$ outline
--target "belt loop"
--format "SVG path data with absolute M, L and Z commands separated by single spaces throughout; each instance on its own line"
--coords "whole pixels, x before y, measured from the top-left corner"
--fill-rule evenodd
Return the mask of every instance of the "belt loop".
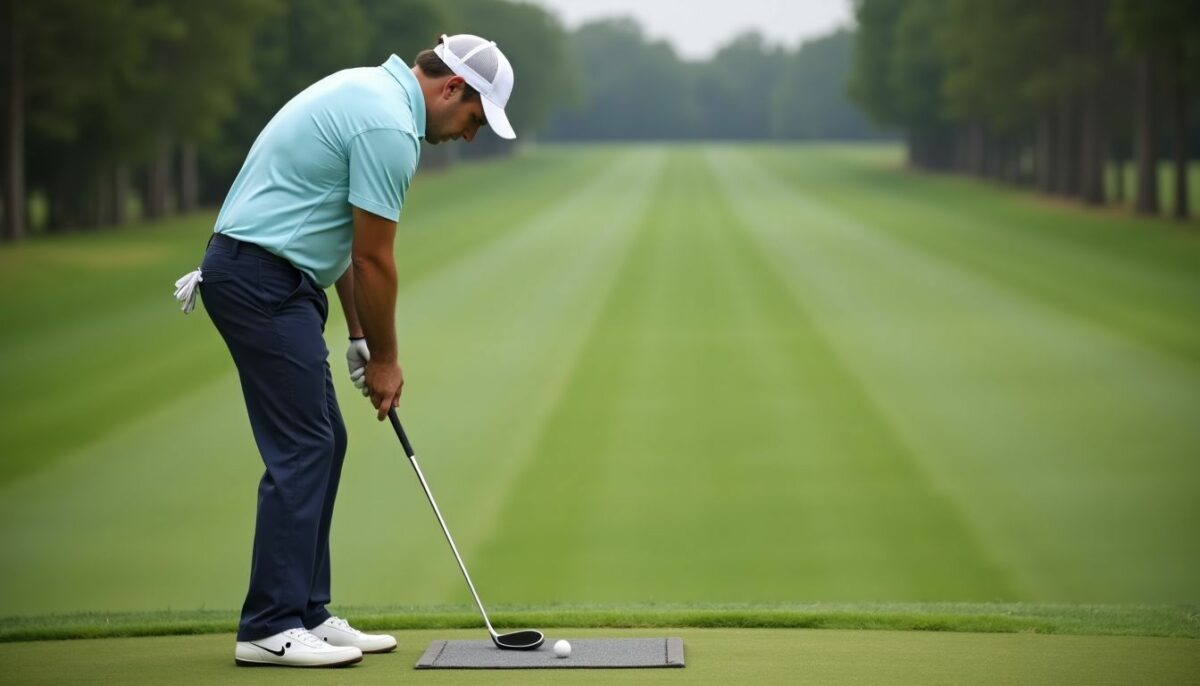
M 236 240 L 232 240 L 231 258 L 236 260 L 238 255 L 241 242 Z

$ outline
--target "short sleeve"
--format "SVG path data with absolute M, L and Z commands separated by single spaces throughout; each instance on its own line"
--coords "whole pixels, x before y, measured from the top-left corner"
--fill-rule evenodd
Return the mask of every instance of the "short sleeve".
M 348 144 L 349 168 L 349 204 L 392 221 L 397 221 L 404 201 L 405 195 L 417 166 L 419 149 L 416 139 L 407 133 L 392 129 L 378 129 L 361 133 L 353 137 Z

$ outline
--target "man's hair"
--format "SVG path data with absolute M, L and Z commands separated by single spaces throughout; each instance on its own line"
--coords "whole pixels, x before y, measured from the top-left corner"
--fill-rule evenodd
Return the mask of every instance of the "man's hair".
M 454 75 L 454 73 L 436 53 L 433 49 L 425 49 L 418 53 L 414 61 L 425 75 L 432 78 L 437 78 Z M 478 91 L 464 81 L 463 99 L 473 99 L 479 97 Z

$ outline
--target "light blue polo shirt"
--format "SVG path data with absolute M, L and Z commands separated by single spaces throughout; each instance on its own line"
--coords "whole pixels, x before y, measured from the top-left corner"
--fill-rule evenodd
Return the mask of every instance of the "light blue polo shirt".
M 219 213 L 214 231 L 253 244 L 285 258 L 324 288 L 334 283 L 349 265 L 353 236 L 352 205 L 396 222 L 419 159 L 421 138 L 425 135 L 425 104 L 418 82 L 408 66 L 394 54 L 380 67 L 346 69 L 320 80 L 294 97 L 270 120 L 253 145 Z

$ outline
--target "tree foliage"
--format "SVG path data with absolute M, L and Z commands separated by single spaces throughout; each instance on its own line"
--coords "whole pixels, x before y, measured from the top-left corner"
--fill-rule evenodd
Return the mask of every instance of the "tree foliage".
M 559 114 L 553 130 L 556 137 L 603 140 L 623 139 L 632 140 L 686 138 L 697 128 L 697 112 L 690 83 L 691 74 L 668 43 L 647 41 L 639 25 L 627 18 L 592 22 L 584 25 L 572 34 L 574 58 L 580 69 L 583 92 L 579 109 Z
M 877 136 L 843 94 L 851 62 L 852 33 L 844 32 L 806 44 L 792 51 L 769 45 L 760 33 L 741 34 L 719 49 L 713 57 L 701 62 L 683 62 L 668 44 L 647 38 L 636 23 L 626 18 L 584 23 L 570 37 L 580 72 L 583 97 L 578 107 L 556 114 L 551 127 L 551 137 L 562 140 L 682 140 L 699 138 L 732 140 L 799 139 L 819 137 L 862 138 Z
M 779 87 L 787 53 L 781 48 L 769 46 L 762 35 L 755 31 L 736 37 L 718 51 L 712 59 L 699 66 L 696 81 L 696 97 L 703 137 L 723 139 L 763 139 L 771 136 L 772 108 L 775 92 Z
M 1200 76 L 1200 4 L 1165 0 L 1066 0 L 1048 3 L 1029 0 L 855 0 L 859 28 L 849 92 L 875 122 L 903 131 L 909 142 L 911 163 L 922 167 L 955 169 L 1038 186 L 1050 192 L 1076 196 L 1087 203 L 1103 203 L 1106 160 L 1115 151 L 1128 149 L 1131 139 L 1139 153 L 1140 211 L 1156 211 L 1157 142 L 1165 136 L 1172 141 L 1176 172 L 1176 216 L 1186 217 L 1187 149 L 1198 122 L 1189 111 Z M 1158 107 L 1166 109 L 1169 132 L 1163 130 Z
M 219 202 L 258 132 L 285 102 L 313 82 L 342 68 L 379 65 L 394 53 L 410 62 L 419 50 L 433 46 L 441 33 L 477 32 L 501 43 L 520 75 L 509 112 L 524 137 L 534 137 L 554 107 L 575 97 L 576 78 L 563 30 L 554 17 L 536 6 L 495 0 L 340 0 L 336 2 L 309 0 L 107 0 L 102 2 L 0 0 L 3 48 L 0 54 L 0 92 L 4 98 L 3 237 L 17 238 L 25 234 L 25 198 L 34 193 L 48 209 L 47 229 L 120 223 L 133 185 L 138 187 L 144 215 L 155 216 L 190 204 L 197 196 L 211 203 Z
M 799 50 L 783 57 L 783 66 L 769 104 L 771 137 L 789 139 L 855 139 L 869 136 L 870 128 L 862 111 L 851 103 L 845 95 L 854 49 L 854 34 L 846 29 L 801 45 Z

